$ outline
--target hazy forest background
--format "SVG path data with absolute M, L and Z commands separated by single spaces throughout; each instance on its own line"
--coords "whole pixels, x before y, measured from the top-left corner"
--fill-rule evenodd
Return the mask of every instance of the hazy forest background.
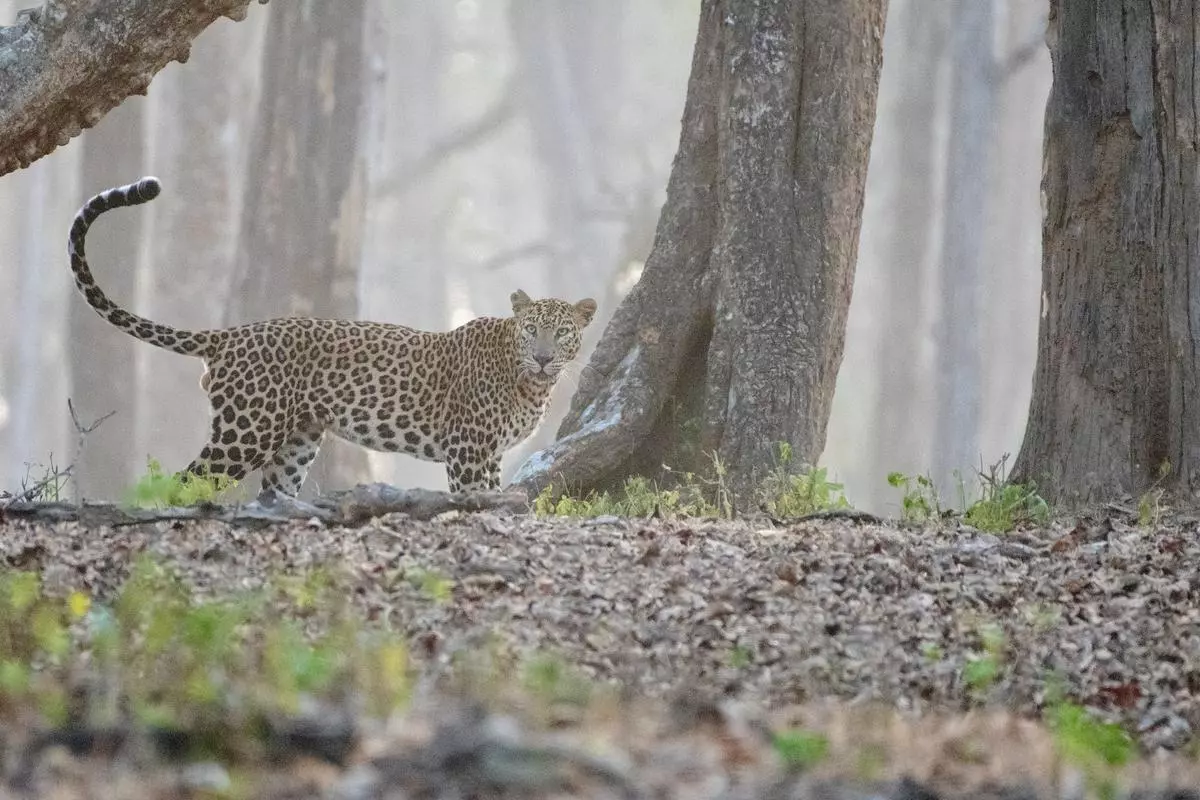
M 245 22 L 219 21 L 197 38 L 188 64 L 172 63 L 155 78 L 146 97 L 132 97 L 66 146 L 0 183 L 0 485 L 18 486 L 32 465 L 72 462 L 77 438 L 66 404 L 71 397 L 83 422 L 114 412 L 89 438 L 76 467 L 80 491 L 88 497 L 118 497 L 145 469 L 147 454 L 180 469 L 199 451 L 208 429 L 198 361 L 158 351 L 110 328 L 75 295 L 66 260 L 66 232 L 78 204 L 95 192 L 153 173 L 164 182 L 164 195 L 153 204 L 103 218 L 89 238 L 89 252 L 98 280 L 115 299 L 148 316 L 180 327 L 206 328 L 292 313 L 355 317 L 444 330 L 475 316 L 507 314 L 510 291 L 600 301 L 586 347 L 592 347 L 650 250 L 676 147 L 700 0 L 457 0 L 453 2 L 340 0 L 337 14 L 316 15 L 347 29 L 319 32 L 354 44 L 342 49 L 331 85 L 300 55 L 307 31 L 287 18 L 289 5 L 252 6 Z M 1036 350 L 1040 281 L 1042 124 L 1051 75 L 1044 37 L 1045 0 L 947 3 L 930 0 L 891 0 L 853 303 L 823 464 L 841 480 L 856 507 L 893 513 L 898 497 L 885 481 L 888 471 L 929 472 L 940 483 L 1018 450 L 1025 425 Z M 444 469 L 402 456 L 373 454 L 339 443 L 324 450 L 307 491 L 368 479 L 445 489 Z M 328 231 L 288 230 L 289 204 L 312 201 L 289 191 L 281 165 L 317 162 L 343 190 Z M 504 459 L 506 479 L 528 454 L 551 441 L 575 381 L 561 381 L 551 416 L 535 436 Z M 311 130 L 304 103 L 337 103 L 336 130 Z M 323 266 L 299 265 L 318 239 L 332 244 Z M 0 0 L 5 24 L 26 3 Z

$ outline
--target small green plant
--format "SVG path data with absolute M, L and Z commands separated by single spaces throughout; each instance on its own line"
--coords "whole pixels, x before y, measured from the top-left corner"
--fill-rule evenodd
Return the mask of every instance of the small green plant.
M 592 694 L 592 686 L 586 677 L 557 656 L 542 653 L 536 655 L 525 662 L 522 672 L 524 686 L 533 694 L 547 704 L 564 703 L 581 706 L 586 705 Z
M 649 479 L 642 476 L 634 476 L 627 479 L 619 492 L 614 495 L 608 492 L 593 492 L 582 499 L 565 494 L 556 497 L 553 486 L 548 486 L 534 499 L 533 508 L 535 515 L 542 517 L 558 516 L 592 518 L 602 516 L 634 517 L 663 516 L 718 517 L 720 513 L 717 507 L 705 500 L 698 484 L 684 484 L 677 488 L 663 489 Z
M 445 603 L 451 599 L 454 585 L 454 581 L 437 570 L 431 569 L 416 568 L 408 571 L 407 577 L 414 586 L 419 589 L 424 596 L 435 603 Z
M 980 530 L 999 533 L 1012 531 L 1018 524 L 1025 522 L 1047 523 L 1050 516 L 1049 504 L 1038 494 L 1034 483 L 1024 484 L 1007 482 L 1007 453 L 986 471 L 978 470 L 982 497 L 967 507 L 964 517 L 965 522 Z
M 1171 465 L 1169 460 L 1164 460 L 1159 466 L 1157 478 L 1149 489 L 1139 497 L 1138 506 L 1138 525 L 1142 528 L 1149 528 L 1156 527 L 1159 523 L 1165 510 L 1163 500 L 1166 492 L 1160 485 L 1170 475 Z
M 941 646 L 933 642 L 923 642 L 920 647 L 920 653 L 928 662 L 935 663 L 941 661 L 944 657 L 944 652 Z
M 130 506 L 156 508 L 187 506 L 213 502 L 219 495 L 237 485 L 236 481 L 224 475 L 196 475 L 188 473 L 165 474 L 157 460 L 150 458 L 147 462 L 147 471 L 127 494 L 127 501 Z
M 11 499 L 27 502 L 56 502 L 62 499 L 63 492 L 71 473 L 70 467 L 61 470 L 56 466 L 52 454 L 48 464 L 25 462 L 25 470 L 20 489 Z
M 782 442 L 777 445 L 777 463 L 764 482 L 762 493 L 763 504 L 768 512 L 778 518 L 799 517 L 816 512 L 850 508 L 850 504 L 844 494 L 844 485 L 830 480 L 825 467 L 804 468 L 794 465 L 793 451 L 790 443 Z
M 908 475 L 894 470 L 887 477 L 887 482 L 892 486 L 902 491 L 902 516 L 906 521 L 919 523 L 938 519 L 943 515 L 936 487 L 932 479 L 926 475 Z
M 972 694 L 979 698 L 985 694 L 994 684 L 1001 674 L 1004 657 L 1005 637 L 1002 629 L 996 624 L 985 624 L 978 629 L 982 650 L 968 654 L 963 670 L 963 679 Z
M 797 771 L 809 769 L 819 763 L 827 757 L 829 749 L 828 739 L 823 735 L 807 731 L 794 729 L 773 733 L 772 740 L 773 748 L 787 769 Z
M 1048 725 L 1054 733 L 1056 746 L 1063 758 L 1083 766 L 1092 766 L 1099 763 L 1119 767 L 1129 762 L 1136 753 L 1136 745 L 1127 732 L 1118 724 L 1102 722 L 1081 706 L 1067 702 L 1061 702 L 1049 707 L 1046 716 Z
M 736 669 L 741 669 L 749 666 L 752 662 L 752 651 L 747 647 L 743 645 L 734 645 L 731 649 L 729 655 L 729 662 L 730 666 Z
M 45 593 L 36 574 L 0 569 L 0 713 L 36 714 L 51 727 L 73 721 L 109 725 L 126 721 L 182 733 L 196 753 L 228 752 L 265 732 L 258 720 L 297 710 L 303 697 L 336 699 L 354 693 L 366 700 L 366 707 L 384 714 L 408 699 L 411 674 L 404 642 L 385 632 L 364 630 L 347 611 L 344 588 L 322 578 L 301 577 L 291 586 L 269 586 L 227 599 L 199 599 L 168 569 L 148 556 L 138 558 L 110 605 L 96 604 L 85 593 L 71 592 L 60 598 Z M 71 677 L 85 671 L 96 676 L 97 691 L 75 692 Z M 305 594 L 321 595 L 310 610 L 291 604 L 298 585 Z

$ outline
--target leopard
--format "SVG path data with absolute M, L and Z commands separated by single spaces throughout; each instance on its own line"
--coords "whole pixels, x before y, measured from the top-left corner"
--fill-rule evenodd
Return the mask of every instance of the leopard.
M 574 303 L 556 298 L 533 299 L 519 288 L 510 295 L 511 316 L 475 318 L 447 331 L 426 331 L 391 323 L 290 316 L 217 329 L 185 330 L 138 316 L 112 301 L 95 282 L 84 248 L 91 223 L 108 210 L 148 203 L 161 193 L 161 181 L 151 176 L 95 194 L 77 212 L 69 232 L 69 257 L 76 287 L 93 310 L 121 332 L 170 352 L 202 359 L 205 368 L 199 382 L 210 406 L 211 432 L 200 452 L 178 476 L 222 477 L 239 482 L 254 470 L 261 470 L 260 497 L 296 499 L 326 436 L 332 435 L 372 450 L 401 453 L 444 465 L 451 493 L 499 489 L 501 455 L 530 436 L 543 419 L 553 387 L 581 349 L 583 332 L 596 314 L 597 303 L 589 297 Z

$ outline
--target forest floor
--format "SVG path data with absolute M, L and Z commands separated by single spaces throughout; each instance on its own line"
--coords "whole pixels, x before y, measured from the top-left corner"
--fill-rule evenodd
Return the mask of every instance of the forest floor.
M 408 701 L 391 716 L 368 718 L 353 690 L 300 703 L 288 741 L 294 751 L 170 759 L 162 741 L 120 725 L 92 731 L 79 719 L 56 734 L 34 715 L 0 705 L 4 797 L 670 797 L 674 798 L 1069 797 L 1121 787 L 1200 786 L 1194 734 L 1200 724 L 1200 518 L 1173 514 L 1141 527 L 1132 509 L 1113 505 L 1088 516 L 997 536 L 952 523 L 921 527 L 830 518 L 789 525 L 696 520 L 546 519 L 503 513 L 448 513 L 427 522 L 394 513 L 351 528 L 313 521 L 246 527 L 208 520 L 93 527 L 19 519 L 0 522 L 0 552 L 7 567 L 37 573 L 50 597 L 85 592 L 93 609 L 112 604 L 140 558 L 150 555 L 199 599 L 231 598 L 281 580 L 295 588 L 319 572 L 366 630 L 393 631 L 407 643 Z M 83 657 L 63 680 L 96 684 Z M 310 629 L 322 622 L 291 609 Z

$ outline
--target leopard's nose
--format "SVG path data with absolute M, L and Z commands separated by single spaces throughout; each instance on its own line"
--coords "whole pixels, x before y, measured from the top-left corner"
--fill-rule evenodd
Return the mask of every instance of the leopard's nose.
M 536 363 L 543 369 L 551 362 L 553 358 L 552 354 L 540 354 L 534 354 L 533 357 Z

